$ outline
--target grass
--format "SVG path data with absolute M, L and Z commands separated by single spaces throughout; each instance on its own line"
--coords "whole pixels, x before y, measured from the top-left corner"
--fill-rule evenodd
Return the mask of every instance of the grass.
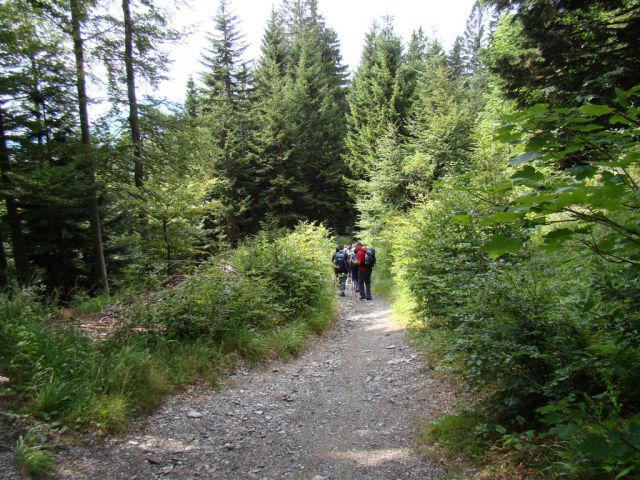
M 489 448 L 486 435 L 488 426 L 480 418 L 469 413 L 463 412 L 458 414 L 441 416 L 434 421 L 427 424 L 419 434 L 420 443 L 424 445 L 438 445 L 438 449 L 446 454 L 447 458 L 456 459 L 461 455 L 469 459 L 478 461 L 484 456 Z
M 230 273 L 220 268 L 221 260 L 214 258 L 179 285 L 156 292 L 153 302 L 137 301 L 128 309 L 130 327 L 119 330 L 106 340 L 93 341 L 68 328 L 50 328 L 44 320 L 51 317 L 53 310 L 45 305 L 37 291 L 28 289 L 0 294 L 0 374 L 11 379 L 12 400 L 19 413 L 44 422 L 55 422 L 67 427 L 103 434 L 116 434 L 125 430 L 132 418 L 156 407 L 164 397 L 194 383 L 218 385 L 223 372 L 234 366 L 240 358 L 252 364 L 275 356 L 287 360 L 303 350 L 310 336 L 325 331 L 334 319 L 337 308 L 329 258 L 331 249 L 321 229 L 306 225 L 275 240 L 259 237 L 229 255 L 235 269 Z M 115 297 L 78 295 L 70 307 L 89 313 L 101 311 Z M 275 250 L 291 260 L 285 265 L 272 254 Z M 27 445 L 23 443 L 21 453 L 27 463 Z
M 305 326 L 301 323 L 295 323 L 270 332 L 267 336 L 267 342 L 269 346 L 269 350 L 282 359 L 286 361 L 303 350 L 306 344 Z
M 29 436 L 25 437 L 19 436 L 16 446 L 15 460 L 19 470 L 29 477 L 36 478 L 52 478 L 55 474 L 57 470 L 57 466 L 53 456 L 43 444 L 37 442 L 36 436 Z
M 80 292 L 72 298 L 68 306 L 72 309 L 77 311 L 96 314 L 101 312 L 106 306 L 113 305 L 117 300 L 116 298 L 107 294 L 102 294 L 91 296 L 84 292 Z

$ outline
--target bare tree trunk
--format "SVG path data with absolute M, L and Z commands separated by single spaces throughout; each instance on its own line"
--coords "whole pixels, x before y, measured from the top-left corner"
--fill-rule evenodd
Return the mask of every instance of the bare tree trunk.
M 95 180 L 95 168 L 91 148 L 91 139 L 87 103 L 86 86 L 84 66 L 84 41 L 81 35 L 81 17 L 82 13 L 81 0 L 70 0 L 72 31 L 76 68 L 78 100 L 82 142 L 85 147 L 84 165 L 89 183 L 89 193 L 88 198 L 90 221 L 93 237 L 96 273 L 104 291 L 108 294 L 109 288 L 106 267 L 104 256 L 99 211 L 97 197 L 97 188 Z
M 18 282 L 22 285 L 26 284 L 29 279 L 29 268 L 23 234 L 17 206 L 14 197 L 9 193 L 10 183 L 9 175 L 10 167 L 10 161 L 5 131 L 4 118 L 4 113 L 0 107 L 0 172 L 2 188 L 3 188 L 7 211 L 7 216 L 11 238 L 11 243 Z
M 0 291 L 5 290 L 8 285 L 8 271 L 7 260 L 5 251 L 4 246 L 4 241 L 1 230 L 0 232 Z
M 163 236 L 165 244 L 166 253 L 167 271 L 167 275 L 171 274 L 172 267 L 171 263 L 172 263 L 171 245 L 168 236 L 168 224 L 165 220 L 162 223 Z
M 139 122 L 138 104 L 136 94 L 135 75 L 133 61 L 133 23 L 131 18 L 130 5 L 130 0 L 122 0 L 122 6 L 124 19 L 125 37 L 125 64 L 129 110 L 129 122 L 133 147 L 134 161 L 134 179 L 136 187 L 141 187 L 144 182 L 143 147 L 142 137 Z

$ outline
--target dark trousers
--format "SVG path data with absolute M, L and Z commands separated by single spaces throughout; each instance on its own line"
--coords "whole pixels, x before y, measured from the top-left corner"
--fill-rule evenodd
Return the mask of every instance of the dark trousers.
M 371 289 L 371 274 L 372 272 L 370 268 L 363 270 L 359 270 L 359 290 L 361 299 L 365 299 L 372 300 Z
M 337 285 L 340 292 L 341 296 L 345 296 L 346 283 L 348 272 L 341 272 L 335 269 L 335 273 Z
M 359 277 L 359 271 L 357 266 L 355 266 L 351 268 L 351 278 L 354 285 L 356 291 L 359 291 L 359 280 L 358 275 Z

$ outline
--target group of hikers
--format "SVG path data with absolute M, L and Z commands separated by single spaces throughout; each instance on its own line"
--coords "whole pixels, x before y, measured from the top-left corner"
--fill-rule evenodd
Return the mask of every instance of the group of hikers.
M 345 296 L 347 278 L 350 278 L 355 292 L 359 293 L 361 300 L 372 300 L 371 289 L 371 278 L 372 270 L 375 264 L 375 250 L 372 248 L 367 248 L 359 242 L 352 245 L 338 245 L 332 257 L 337 285 L 341 296 Z

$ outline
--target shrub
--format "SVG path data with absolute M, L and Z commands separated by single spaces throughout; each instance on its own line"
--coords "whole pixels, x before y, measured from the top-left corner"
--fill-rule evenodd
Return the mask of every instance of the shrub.
M 19 437 L 16 446 L 15 458 L 19 469 L 27 475 L 31 477 L 52 477 L 57 470 L 57 466 L 52 454 L 48 450 L 44 444 L 40 442 L 36 435 L 31 434 L 24 437 Z
M 275 354 L 287 358 L 301 350 L 309 332 L 321 332 L 332 321 L 336 304 L 330 259 L 332 250 L 325 228 L 302 224 L 296 230 L 260 234 L 235 251 L 210 260 L 179 285 L 142 297 L 128 309 L 132 324 L 107 340 L 95 342 L 72 330 L 49 327 L 47 320 L 54 312 L 43 306 L 34 289 L 0 294 L 0 374 L 9 377 L 16 402 L 25 405 L 25 410 L 47 421 L 60 422 L 105 433 L 121 432 L 133 415 L 155 406 L 163 396 L 183 386 L 200 380 L 215 385 L 223 368 L 232 363 L 238 355 L 253 361 Z M 84 298 L 78 303 L 88 309 L 98 308 L 102 301 L 93 303 Z M 21 451 L 28 452 L 35 458 L 45 453 L 39 448 L 28 450 L 26 443 Z

